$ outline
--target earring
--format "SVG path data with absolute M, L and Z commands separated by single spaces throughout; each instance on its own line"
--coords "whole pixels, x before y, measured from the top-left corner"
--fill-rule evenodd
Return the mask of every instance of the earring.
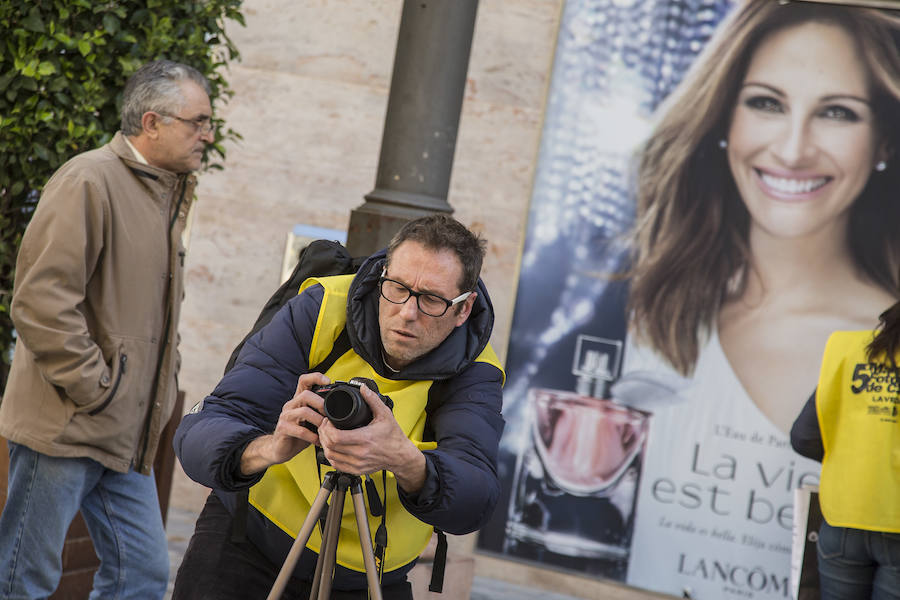
M 728 148 L 727 147 L 728 143 L 726 139 L 723 138 L 719 140 L 718 144 L 719 148 L 724 149 Z
M 882 160 L 876 163 L 875 168 L 876 171 L 881 172 L 885 171 L 887 167 L 887 165 L 886 161 Z

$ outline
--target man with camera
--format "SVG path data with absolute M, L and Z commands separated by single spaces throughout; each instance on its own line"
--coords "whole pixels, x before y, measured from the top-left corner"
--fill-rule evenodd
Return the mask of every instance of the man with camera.
M 269 324 L 247 342 L 237 362 L 212 393 L 182 421 L 175 438 L 176 451 L 188 476 L 213 490 L 200 517 L 177 577 L 173 598 L 262 598 L 267 594 L 320 489 L 322 473 L 332 468 L 344 473 L 367 476 L 366 495 L 371 511 L 384 517 L 368 516 L 372 531 L 387 523 L 387 539 L 381 583 L 384 598 L 412 599 L 407 574 L 437 528 L 457 535 L 472 532 L 486 524 L 500 495 L 495 461 L 504 419 L 500 416 L 503 372 L 489 342 L 494 312 L 479 274 L 484 254 L 484 242 L 448 215 L 431 215 L 407 223 L 384 250 L 368 258 L 354 275 L 310 279 Z M 367 598 L 367 580 L 353 511 L 344 509 L 333 584 L 335 598 Z M 364 401 L 372 415 L 365 425 L 341 429 L 327 415 L 324 385 L 340 385 L 343 392 Z M 294 571 L 284 598 L 308 598 L 322 536 L 314 532 Z M 365 385 L 349 388 L 356 378 L 370 381 L 386 399 Z M 242 503 L 242 490 L 249 488 L 249 505 Z

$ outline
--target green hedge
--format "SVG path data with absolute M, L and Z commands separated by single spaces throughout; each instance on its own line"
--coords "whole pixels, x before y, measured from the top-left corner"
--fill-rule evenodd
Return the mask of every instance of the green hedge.
M 105 144 L 119 128 L 122 89 L 128 76 L 145 62 L 163 57 L 188 64 L 205 74 L 210 81 L 214 107 L 233 95 L 224 76 L 228 61 L 240 59 L 238 51 L 223 29 L 227 19 L 245 24 L 240 10 L 241 0 L 108 0 L 0 0 L 0 355 L 0 391 L 4 388 L 14 333 L 8 316 L 17 247 L 44 184 L 61 164 L 76 154 Z M 231 129 L 223 129 L 221 120 L 215 119 L 218 126 L 215 143 L 207 150 L 205 168 L 222 168 L 216 161 L 224 156 L 222 141 L 241 137 Z

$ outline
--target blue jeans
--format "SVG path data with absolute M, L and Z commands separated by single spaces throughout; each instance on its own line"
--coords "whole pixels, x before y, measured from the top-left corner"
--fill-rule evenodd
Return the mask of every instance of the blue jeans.
M 94 577 L 90 599 L 119 600 L 130 599 L 151 600 L 164 598 L 168 579 L 168 550 L 154 478 L 132 471 L 124 474 L 109 470 L 93 460 L 85 458 L 59 458 L 45 455 L 9 441 L 10 463 L 8 497 L 0 518 L 0 600 L 30 600 L 47 598 L 58 586 L 62 570 L 62 550 L 66 534 L 72 520 L 80 508 L 101 563 Z
M 823 521 L 820 527 L 818 542 L 818 565 L 822 600 L 877 600 L 900 599 L 900 534 L 834 527 Z

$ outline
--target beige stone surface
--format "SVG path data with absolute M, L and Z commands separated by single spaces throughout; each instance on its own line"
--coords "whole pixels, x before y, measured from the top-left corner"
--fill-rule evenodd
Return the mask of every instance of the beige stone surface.
M 227 30 L 242 54 L 242 62 L 232 64 L 227 78 L 236 94 L 230 102 L 215 109 L 244 140 L 226 145 L 225 169 L 202 174 L 187 261 L 186 297 L 180 329 L 183 360 L 180 384 L 187 394 L 186 409 L 207 395 L 218 381 L 232 349 L 251 326 L 265 300 L 278 285 L 286 237 L 296 223 L 345 230 L 351 212 L 374 186 L 402 0 L 246 0 L 243 5 L 246 28 L 232 23 Z M 490 244 L 483 273 L 498 314 L 492 341 L 501 358 L 505 358 L 527 211 L 562 0 L 480 0 L 448 199 L 458 219 L 483 234 Z M 558 591 L 587 589 L 582 578 L 564 577 L 476 555 L 472 560 L 473 536 L 451 539 L 451 548 L 464 583 L 474 573 L 541 587 L 550 584 Z M 191 481 L 177 467 L 171 503 L 176 507 L 199 512 L 208 491 Z M 651 598 L 622 587 L 593 582 L 590 597 Z

